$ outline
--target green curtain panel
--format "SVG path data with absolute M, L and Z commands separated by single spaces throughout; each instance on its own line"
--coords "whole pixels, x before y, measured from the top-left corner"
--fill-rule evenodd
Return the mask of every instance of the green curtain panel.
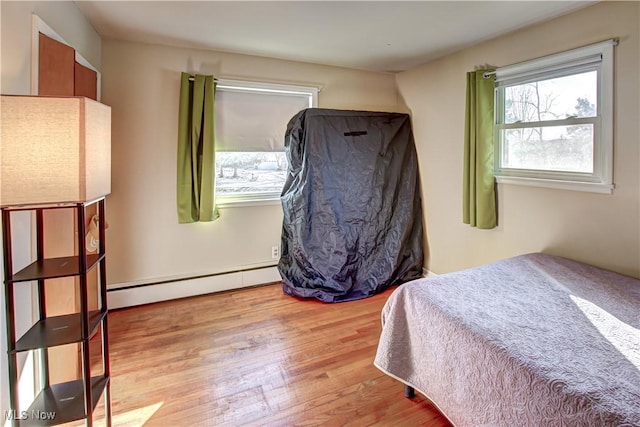
M 214 193 L 215 185 L 214 107 L 215 85 L 213 76 L 192 75 L 182 72 L 179 105 L 178 143 L 177 168 L 177 206 L 179 223 L 186 223 L 210 221 L 217 219 L 219 215 L 215 205 Z
M 495 228 L 497 223 L 494 176 L 494 75 L 484 79 L 484 73 L 492 70 L 479 70 L 467 73 L 466 111 L 465 124 L 464 178 L 463 198 L 463 222 L 477 228 L 488 229 Z

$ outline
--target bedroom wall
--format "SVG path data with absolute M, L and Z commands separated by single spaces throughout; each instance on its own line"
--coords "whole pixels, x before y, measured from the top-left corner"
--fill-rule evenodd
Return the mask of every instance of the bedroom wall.
M 568 257 L 640 278 L 640 181 L 639 80 L 640 46 L 639 42 L 640 2 L 603 2 L 565 16 L 500 37 L 397 75 L 399 94 L 411 112 L 421 168 L 429 256 L 428 268 L 438 274 L 466 268 L 518 254 L 541 251 Z M 501 184 L 497 186 L 499 227 L 492 230 L 478 230 L 462 224 L 462 176 L 465 97 L 465 73 L 485 64 L 500 67 L 608 39 L 614 37 L 621 38 L 615 52 L 615 140 L 614 179 L 616 186 L 613 195 L 607 195 Z
M 30 94 L 31 38 L 31 15 L 36 14 L 42 19 L 68 42 L 74 45 L 81 54 L 99 69 L 101 61 L 101 39 L 77 8 L 73 2 L 13 2 L 1 1 L 0 6 L 1 33 L 0 38 L 1 64 L 0 93 L 5 94 Z M 29 214 L 12 215 L 12 234 L 15 242 L 13 255 L 16 268 L 22 268 L 32 261 L 31 245 L 31 219 Z M 5 315 L 4 291 L 0 293 L 0 414 L 5 414 L 9 407 Z M 23 333 L 32 323 L 32 295 L 30 287 L 16 287 L 17 325 L 19 333 Z M 0 257 L 0 275 L 4 275 L 4 268 Z
M 112 106 L 112 192 L 107 201 L 109 227 L 108 234 L 109 267 L 108 280 L 112 288 L 123 284 L 152 282 L 171 278 L 223 272 L 236 269 L 272 264 L 271 247 L 279 244 L 282 219 L 280 204 L 220 209 L 220 219 L 210 223 L 178 224 L 176 210 L 176 152 L 179 81 L 181 71 L 195 72 L 225 78 L 320 86 L 319 106 L 329 108 L 379 110 L 394 110 L 398 107 L 394 75 L 219 52 L 106 40 L 103 44 L 103 102 Z

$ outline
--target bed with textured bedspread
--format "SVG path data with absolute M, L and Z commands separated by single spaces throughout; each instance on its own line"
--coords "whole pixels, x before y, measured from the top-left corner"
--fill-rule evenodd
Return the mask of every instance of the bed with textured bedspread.
M 457 426 L 640 426 L 640 280 L 628 277 L 562 258 L 544 254 L 528 254 L 467 270 L 410 282 L 395 289 L 382 311 L 383 327 L 374 366 L 425 395 Z

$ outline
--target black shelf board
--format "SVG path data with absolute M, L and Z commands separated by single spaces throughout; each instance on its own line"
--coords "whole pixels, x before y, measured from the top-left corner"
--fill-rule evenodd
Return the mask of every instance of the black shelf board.
M 80 267 L 80 256 L 72 256 L 68 257 L 50 258 L 42 260 L 38 260 L 16 273 L 7 282 L 22 282 L 43 279 L 49 279 L 73 276 L 77 276 L 81 274 Z M 89 254 L 87 257 L 87 271 L 93 268 L 106 255 L 94 254 Z
M 25 413 L 18 414 L 21 418 L 18 425 L 23 426 L 51 426 L 75 421 L 86 418 L 84 403 L 84 387 L 82 379 L 63 383 L 55 384 L 42 390 L 35 399 L 33 403 Z M 110 376 L 99 376 L 91 378 L 92 388 L 92 406 L 94 410 L 102 394 L 110 379 Z
M 81 314 L 77 313 L 66 315 L 49 317 L 37 322 L 17 341 L 13 352 L 19 352 L 43 348 L 47 348 L 72 343 L 76 343 L 89 338 L 94 334 L 98 326 L 105 317 L 107 312 L 95 311 L 89 311 L 89 337 L 82 337 L 81 330 Z

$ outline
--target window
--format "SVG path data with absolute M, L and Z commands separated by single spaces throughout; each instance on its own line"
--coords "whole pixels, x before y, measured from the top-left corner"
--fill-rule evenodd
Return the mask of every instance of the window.
M 216 86 L 215 106 L 216 158 L 215 164 L 217 204 L 222 205 L 243 202 L 262 202 L 266 200 L 278 200 L 286 177 L 287 169 L 287 162 L 284 150 L 284 137 L 288 121 L 297 113 L 306 108 L 317 106 L 317 88 L 223 80 L 219 80 Z
M 497 182 L 542 186 L 607 193 L 611 193 L 613 188 L 612 172 L 613 156 L 613 46 L 617 43 L 613 40 L 498 69 L 496 73 L 495 156 Z

